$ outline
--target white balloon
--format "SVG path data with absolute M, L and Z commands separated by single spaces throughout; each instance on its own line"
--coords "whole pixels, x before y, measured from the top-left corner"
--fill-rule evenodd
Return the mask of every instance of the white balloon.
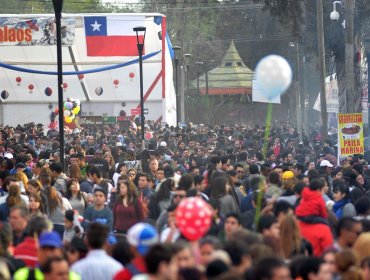
M 292 70 L 288 62 L 283 57 L 276 55 L 270 55 L 263 58 L 257 65 L 255 72 L 256 76 L 256 80 L 260 87 L 262 91 L 264 96 L 269 100 L 271 100 L 277 96 L 285 93 L 291 84 L 292 80 Z
M 64 116 L 67 117 L 68 117 L 72 114 L 71 113 L 69 110 L 65 110 L 64 112 Z

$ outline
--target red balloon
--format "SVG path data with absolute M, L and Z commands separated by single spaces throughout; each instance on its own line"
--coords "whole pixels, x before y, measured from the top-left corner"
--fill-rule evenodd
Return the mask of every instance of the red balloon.
M 16 76 L 16 82 L 19 83 L 22 81 L 22 78 L 18 76 L 17 78 Z
M 114 85 L 118 85 L 119 84 L 119 80 L 117 79 L 116 79 L 113 81 Z
M 130 71 L 129 76 L 131 79 L 135 77 L 135 73 L 131 72 Z
M 78 77 L 81 81 L 84 77 L 84 74 L 79 74 Z
M 180 231 L 188 240 L 193 241 L 198 240 L 202 237 L 207 233 L 211 226 L 212 220 L 212 211 L 210 206 L 204 201 L 201 198 L 191 197 L 185 199 L 181 201 L 176 210 L 176 223 Z
M 52 89 L 50 87 L 46 87 L 44 93 L 45 91 L 45 95 L 47 96 L 51 96 L 52 92 Z
M 65 90 L 68 86 L 68 84 L 67 83 L 63 83 L 62 86 Z
M 28 87 L 29 90 L 33 90 L 34 89 L 34 85 L 33 84 L 29 84 Z

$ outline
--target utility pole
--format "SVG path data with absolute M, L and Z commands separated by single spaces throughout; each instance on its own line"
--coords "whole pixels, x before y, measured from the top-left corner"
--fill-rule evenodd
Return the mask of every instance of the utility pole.
M 302 141 L 303 137 L 302 128 L 303 125 L 302 120 L 301 91 L 301 86 L 300 81 L 301 77 L 300 70 L 300 61 L 299 44 L 297 39 L 294 44 L 295 44 L 296 50 L 296 74 L 297 72 L 296 81 L 296 98 L 297 122 L 297 128 L 299 136 L 299 140 Z
M 323 24 L 323 4 L 322 0 L 317 0 L 317 22 L 318 44 L 319 65 L 320 81 L 320 98 L 321 110 L 322 132 L 321 130 L 322 141 L 325 141 L 327 139 L 328 131 L 328 118 L 326 102 L 326 89 L 325 78 L 326 74 L 325 61 L 324 33 Z
M 355 0 L 345 0 L 344 2 L 345 16 L 344 14 L 345 20 L 345 79 L 346 83 L 345 102 L 345 107 L 346 113 L 356 113 L 348 106 L 353 103 L 354 96 L 356 95 L 355 90 L 355 85 L 354 62 L 354 14 Z
M 180 67 L 180 93 L 179 97 L 180 113 L 180 123 L 185 123 L 185 73 L 185 67 L 186 66 L 182 65 Z

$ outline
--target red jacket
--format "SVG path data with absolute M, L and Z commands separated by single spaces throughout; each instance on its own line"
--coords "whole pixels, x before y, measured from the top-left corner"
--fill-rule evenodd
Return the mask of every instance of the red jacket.
M 130 264 L 134 265 L 138 271 L 139 271 L 142 273 L 146 273 L 147 271 L 145 263 L 143 257 L 135 257 Z M 125 268 L 120 271 L 114 276 L 113 280 L 128 280 L 132 279 L 133 275 L 132 274 L 127 267 Z
M 313 251 L 314 255 L 320 257 L 326 249 L 327 249 L 333 245 L 333 237 L 330 229 L 328 225 L 321 223 L 312 224 L 299 221 L 299 226 L 301 231 L 302 237 L 309 241 L 313 247 Z
M 36 267 L 36 265 L 38 261 L 37 249 L 37 245 L 35 239 L 30 237 L 26 237 L 23 242 L 19 244 L 14 248 L 14 252 L 13 254 L 16 259 L 20 259 L 29 267 Z
M 305 187 L 302 192 L 302 198 L 298 206 L 297 207 L 295 212 L 298 217 L 311 216 L 318 216 L 323 218 L 327 218 L 329 216 L 328 215 L 324 200 L 321 192 L 317 191 L 310 190 L 308 187 Z

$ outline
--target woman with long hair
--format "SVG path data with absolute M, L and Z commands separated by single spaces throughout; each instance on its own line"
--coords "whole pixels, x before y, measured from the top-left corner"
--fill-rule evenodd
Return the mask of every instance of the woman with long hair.
M 51 181 L 52 173 L 49 167 L 43 167 L 40 172 L 39 179 L 39 180 L 41 184 L 42 188 L 44 188 L 51 185 Z
M 290 259 L 296 255 L 312 255 L 312 246 L 302 237 L 299 226 L 296 219 L 293 214 L 287 214 L 283 219 L 280 225 L 280 239 L 281 245 L 285 259 Z
M 344 217 L 352 217 L 356 216 L 356 211 L 354 206 L 351 200 L 349 187 L 348 187 L 344 181 L 340 180 L 339 180 L 335 182 L 333 189 L 333 195 L 335 203 L 334 204 L 332 209 L 338 219 L 340 219 Z
M 210 188 L 211 186 L 211 191 L 210 198 L 219 200 L 220 204 L 220 213 L 223 217 L 227 214 L 231 212 L 239 212 L 239 210 L 237 204 L 235 200 L 229 193 L 230 185 L 228 184 L 228 180 L 226 176 L 222 175 L 223 176 L 217 176 L 212 178 L 211 181 Z
M 109 170 L 108 177 L 108 178 L 112 178 L 115 171 L 115 162 L 113 156 L 112 157 L 111 153 L 106 152 L 103 157 L 106 162 L 107 162 Z
M 121 177 L 118 181 L 118 192 L 119 194 L 115 203 L 113 207 L 113 228 L 116 233 L 121 233 L 125 234 L 130 227 L 135 224 L 143 220 L 144 218 L 143 206 L 137 195 L 135 186 L 131 180 L 127 180 Z
M 40 195 L 36 193 L 33 193 L 29 195 L 29 204 L 28 204 L 30 215 L 31 217 L 36 216 L 46 216 L 42 202 L 41 196 Z
M 129 179 L 134 182 L 135 178 L 136 178 L 137 174 L 138 173 L 136 169 L 132 168 L 128 169 L 128 173 L 127 171 L 128 177 Z
M 8 187 L 8 195 L 5 202 L 1 204 L 0 205 L 0 220 L 3 221 L 7 221 L 9 216 L 10 210 L 13 206 L 19 205 L 24 203 L 21 197 L 20 187 L 14 184 L 13 184 Z
M 73 210 L 77 210 L 80 215 L 83 215 L 85 210 L 88 205 L 87 198 L 87 194 L 83 192 L 81 192 L 80 187 L 80 185 L 77 179 L 72 178 L 68 181 L 67 186 L 66 198 L 72 206 Z
M 116 168 L 116 170 L 112 177 L 113 183 L 114 181 L 114 187 L 117 188 L 118 179 L 123 175 L 127 175 L 127 165 L 124 163 L 119 163 Z
M 30 198 L 32 194 L 34 194 L 40 196 L 42 202 L 43 210 L 44 213 L 48 213 L 49 212 L 48 201 L 46 196 L 42 191 L 42 186 L 40 182 L 40 181 L 32 179 L 28 181 L 28 185 L 27 190 L 28 188 L 28 194 Z
M 54 230 L 60 234 L 61 238 L 63 237 L 64 227 L 64 219 L 65 211 L 70 209 L 71 211 L 72 207 L 69 202 L 66 198 L 60 196 L 60 195 L 54 187 L 48 186 L 44 188 L 44 192 L 46 196 L 48 201 L 49 211 L 48 216 L 51 221 L 52 221 Z
M 174 180 L 169 178 L 162 182 L 159 189 L 155 194 L 151 196 L 148 207 L 149 208 L 149 212 L 148 217 L 150 219 L 157 220 L 161 213 L 165 210 L 171 205 L 172 191 L 174 191 L 175 187 L 175 182 Z
M 74 164 L 71 164 L 69 169 L 70 173 L 70 176 L 68 177 L 75 179 L 80 183 L 83 181 L 83 176 L 82 178 L 81 170 L 79 166 L 77 164 L 73 163 Z

